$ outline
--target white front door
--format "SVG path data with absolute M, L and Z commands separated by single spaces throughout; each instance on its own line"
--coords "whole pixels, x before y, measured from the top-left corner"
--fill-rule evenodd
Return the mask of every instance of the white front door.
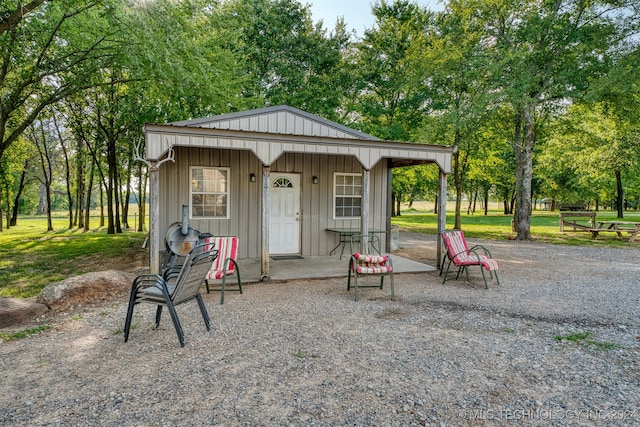
M 270 195 L 271 203 L 269 239 L 269 252 L 272 254 L 300 254 L 300 174 L 274 173 L 273 171 L 270 176 Z

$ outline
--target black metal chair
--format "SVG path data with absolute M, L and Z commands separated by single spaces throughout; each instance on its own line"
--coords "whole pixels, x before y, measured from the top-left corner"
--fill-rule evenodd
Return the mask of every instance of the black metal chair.
M 212 263 L 218 257 L 218 251 L 210 245 L 198 245 L 188 254 L 182 267 L 178 270 L 168 269 L 163 276 L 152 274 L 142 274 L 133 281 L 124 330 L 124 342 L 128 341 L 132 318 L 135 305 L 145 302 L 157 305 L 156 318 L 156 328 L 159 327 L 163 306 L 167 307 L 171 316 L 181 346 L 184 347 L 184 334 L 175 307 L 180 304 L 196 299 L 208 331 L 210 331 L 210 319 L 200 292 L 201 287 Z

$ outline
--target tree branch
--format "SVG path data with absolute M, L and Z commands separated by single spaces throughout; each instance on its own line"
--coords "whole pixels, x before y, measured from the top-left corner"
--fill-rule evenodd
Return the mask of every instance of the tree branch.
M 0 35 L 6 32 L 10 29 L 14 27 L 24 19 L 26 15 L 40 6 L 46 1 L 50 0 L 34 0 L 30 2 L 30 3 L 20 7 L 14 11 L 9 13 L 7 16 L 3 16 L 0 22 Z

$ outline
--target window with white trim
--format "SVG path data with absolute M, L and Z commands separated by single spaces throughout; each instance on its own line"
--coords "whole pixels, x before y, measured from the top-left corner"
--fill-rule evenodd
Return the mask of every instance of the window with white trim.
M 359 218 L 361 214 L 362 184 L 362 174 L 340 173 L 334 173 L 334 219 L 351 218 Z
M 191 218 L 229 218 L 229 168 L 190 167 L 191 180 L 190 193 L 190 205 Z

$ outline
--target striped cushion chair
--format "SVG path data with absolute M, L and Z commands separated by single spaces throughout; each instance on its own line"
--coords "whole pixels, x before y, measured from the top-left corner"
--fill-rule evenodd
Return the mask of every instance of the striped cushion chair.
M 499 267 L 497 261 L 492 258 L 488 249 L 481 245 L 476 245 L 469 248 L 463 232 L 459 230 L 452 231 L 446 231 L 441 234 L 445 250 L 446 251 L 441 264 L 441 274 L 444 274 L 443 285 L 448 278 L 449 274 L 453 274 L 453 271 L 449 271 L 452 264 L 458 267 L 456 275 L 456 279 L 458 279 L 460 272 L 464 270 L 466 275 L 467 281 L 469 280 L 469 272 L 468 267 L 476 265 L 480 267 L 485 287 L 488 288 L 484 270 L 489 272 L 491 278 L 495 277 L 498 286 L 499 282 L 497 271 Z M 448 260 L 446 271 L 443 272 L 445 260 Z
M 392 260 L 390 256 L 386 255 L 367 255 L 356 252 L 351 257 L 349 262 L 347 290 L 349 291 L 351 287 L 351 276 L 353 275 L 354 279 L 355 299 L 357 302 L 359 299 L 359 288 L 368 287 L 376 287 L 382 290 L 385 276 L 390 276 L 391 300 L 395 300 L 394 282 Z M 358 278 L 362 276 L 380 276 L 380 283 L 373 285 L 358 285 Z
M 242 285 L 240 275 L 240 271 L 237 263 L 238 245 L 239 241 L 238 237 L 232 236 L 227 237 L 211 237 L 205 239 L 206 243 L 211 244 L 218 250 L 219 256 L 212 264 L 208 273 L 205 279 L 207 294 L 211 291 L 221 291 L 221 299 L 220 304 L 224 304 L 224 296 L 225 290 L 232 291 L 239 291 L 242 295 Z M 226 280 L 228 275 L 232 275 L 236 273 L 236 283 L 228 284 Z M 233 288 L 226 289 L 230 284 Z

